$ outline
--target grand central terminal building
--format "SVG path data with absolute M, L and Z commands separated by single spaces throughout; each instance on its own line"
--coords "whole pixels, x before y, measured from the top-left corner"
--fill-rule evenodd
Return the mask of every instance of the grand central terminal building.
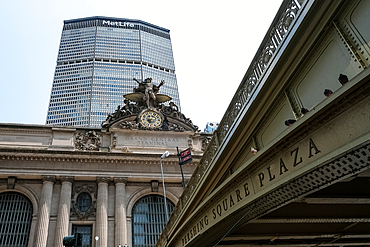
M 370 56 L 370 0 L 284 0 L 219 125 L 213 134 L 201 133 L 172 101 L 159 93 L 159 87 L 148 78 L 140 83 L 133 93 L 125 95 L 125 104 L 107 117 L 100 128 L 77 128 L 73 127 L 0 124 L 0 229 L 1 233 L 0 246 L 62 246 L 62 237 L 76 233 L 83 233 L 84 246 L 102 247 L 125 246 L 187 247 L 230 246 L 370 246 Z M 180 150 L 191 149 L 193 161 L 180 167 L 176 147 Z M 182 187 L 181 168 L 184 174 L 186 187 Z M 160 174 L 163 166 L 164 180 Z
M 149 79 L 142 81 L 132 94 L 127 94 L 124 107 L 118 106 L 115 112 L 109 115 L 100 128 L 9 124 L 0 124 L 0 246 L 62 247 L 63 237 L 77 233 L 83 233 L 83 247 L 91 247 L 142 246 L 154 246 L 167 220 L 183 191 L 183 183 L 187 183 L 196 167 L 211 137 L 212 133 L 201 133 L 191 120 L 183 115 L 172 101 L 167 106 L 161 103 L 171 100 L 167 95 L 158 94 L 159 88 Z M 177 149 L 181 151 L 189 148 L 192 155 L 192 161 L 180 167 Z

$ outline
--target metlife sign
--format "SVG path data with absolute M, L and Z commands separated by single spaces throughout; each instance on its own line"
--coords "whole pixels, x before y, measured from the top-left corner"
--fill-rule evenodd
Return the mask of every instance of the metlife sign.
M 134 24 L 129 22 L 114 21 L 104 20 L 102 22 L 103 27 L 104 26 L 121 27 L 129 27 L 133 28 L 134 26 Z

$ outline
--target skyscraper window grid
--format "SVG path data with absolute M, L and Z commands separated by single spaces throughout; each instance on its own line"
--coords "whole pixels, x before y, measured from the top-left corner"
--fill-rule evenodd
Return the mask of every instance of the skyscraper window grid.
M 54 78 L 53 88 L 50 99 L 48 119 L 51 122 L 59 123 L 63 121 L 67 125 L 72 125 L 73 119 L 79 125 L 88 124 L 88 120 L 89 116 L 88 111 L 89 107 L 91 86 L 92 62 L 86 63 L 61 65 L 57 67 Z
M 151 77 L 154 83 L 158 85 L 161 80 L 165 80 L 166 84 L 161 87 L 161 93 L 166 94 L 173 98 L 173 102 L 180 107 L 176 76 L 169 30 L 139 20 L 119 19 L 104 17 L 92 17 L 65 21 L 62 33 L 54 79 L 50 100 L 46 124 L 57 125 L 95 127 L 99 127 L 106 117 L 116 109 L 117 105 L 123 105 L 123 95 L 131 92 L 137 85 L 133 78 L 140 80 Z

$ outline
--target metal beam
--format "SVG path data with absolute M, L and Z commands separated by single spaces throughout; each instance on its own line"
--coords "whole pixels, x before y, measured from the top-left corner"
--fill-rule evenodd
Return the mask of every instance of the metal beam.
M 256 219 L 252 220 L 247 224 L 286 224 L 290 223 L 293 224 L 318 223 L 368 223 L 370 222 L 370 218 L 319 218 L 315 219 L 309 218 L 294 218 L 284 219 L 278 218 L 280 219 Z
M 302 201 L 309 204 L 370 204 L 370 198 L 306 198 Z
M 276 237 L 278 235 L 273 234 L 269 234 L 269 235 L 248 236 L 242 235 L 233 235 L 225 237 L 223 241 L 238 241 L 247 240 L 251 241 L 262 240 L 269 240 Z M 321 239 L 328 238 L 333 238 L 339 235 L 337 234 L 321 234 L 319 235 L 279 235 L 277 239 L 285 240 L 292 239 L 308 239 L 323 238 Z M 347 238 L 345 239 L 351 238 L 355 239 L 362 238 L 366 238 L 370 239 L 370 234 L 355 234 L 353 235 L 343 235 L 342 238 Z

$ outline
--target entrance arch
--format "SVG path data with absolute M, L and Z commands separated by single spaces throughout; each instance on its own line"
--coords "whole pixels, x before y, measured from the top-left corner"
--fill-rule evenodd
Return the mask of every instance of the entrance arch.
M 146 247 L 155 245 L 157 241 L 159 236 L 167 222 L 166 212 L 165 207 L 164 201 L 164 197 L 156 194 L 152 194 L 143 197 L 136 202 L 132 210 L 132 247 Z M 168 213 L 170 214 L 173 210 L 175 206 L 173 202 L 166 198 Z
M 13 192 L 6 192 L 0 193 L 0 236 L 2 236 L 0 239 L 0 246 L 18 246 L 16 247 L 22 246 L 26 247 L 28 243 L 32 220 L 33 208 L 32 203 L 28 197 L 20 193 L 12 191 Z

